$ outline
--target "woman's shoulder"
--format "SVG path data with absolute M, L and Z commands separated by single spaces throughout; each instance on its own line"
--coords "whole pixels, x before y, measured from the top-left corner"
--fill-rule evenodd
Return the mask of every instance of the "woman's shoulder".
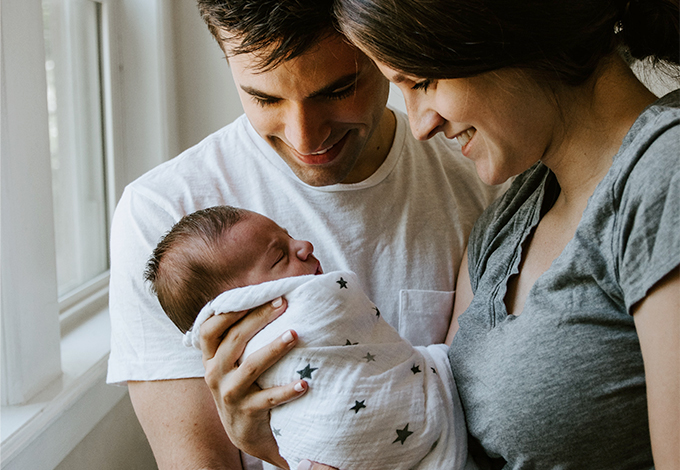
M 638 117 L 623 140 L 620 150 L 615 159 L 627 154 L 636 153 L 640 154 L 645 153 L 650 146 L 654 145 L 657 152 L 661 146 L 677 154 L 680 141 L 676 138 L 680 122 L 680 89 L 669 93 L 648 106 Z
M 668 94 L 651 105 L 640 115 L 625 137 L 620 150 L 614 158 L 614 199 L 625 200 L 633 194 L 649 197 L 653 193 L 665 194 L 680 171 L 680 90 Z
M 620 151 L 615 157 L 613 167 L 603 186 L 598 215 L 603 219 L 608 217 L 613 221 L 610 233 L 612 254 L 616 262 L 618 276 L 628 308 L 641 299 L 656 281 L 680 263 L 680 232 L 676 229 L 680 223 L 680 114 L 680 91 L 676 91 L 662 98 L 647 108 L 640 116 L 627 135 Z

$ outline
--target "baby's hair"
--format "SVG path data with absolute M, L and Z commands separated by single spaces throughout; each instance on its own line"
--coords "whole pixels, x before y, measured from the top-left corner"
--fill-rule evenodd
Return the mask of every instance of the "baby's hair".
M 175 224 L 168 233 L 164 235 L 154 250 L 146 265 L 144 276 L 151 286 L 166 314 L 183 333 L 191 328 L 196 317 L 205 304 L 227 289 L 231 288 L 233 268 L 222 263 L 220 253 L 224 248 L 224 237 L 232 227 L 250 213 L 245 210 L 229 206 L 215 206 L 186 215 Z

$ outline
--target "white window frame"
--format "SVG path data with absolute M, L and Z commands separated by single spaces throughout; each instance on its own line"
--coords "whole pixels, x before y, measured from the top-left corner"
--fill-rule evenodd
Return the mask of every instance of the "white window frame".
M 57 299 L 57 290 L 43 32 L 41 0 L 0 0 L 0 298 L 2 373 L 2 442 L 0 450 L 2 470 L 25 469 L 52 470 L 125 394 L 126 388 L 105 386 L 106 363 L 109 351 L 108 272 L 67 298 Z M 174 112 L 175 102 L 172 72 L 171 2 L 160 0 L 96 0 L 102 3 L 103 71 L 109 214 L 111 215 L 125 185 L 149 169 L 177 153 Z

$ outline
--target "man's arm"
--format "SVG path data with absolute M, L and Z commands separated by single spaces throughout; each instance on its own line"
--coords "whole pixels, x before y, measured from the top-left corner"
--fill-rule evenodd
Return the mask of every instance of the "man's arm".
M 242 469 L 240 453 L 230 442 L 219 418 L 211 392 L 202 378 L 140 382 L 128 382 L 130 397 L 137 416 L 148 439 L 160 470 L 193 470 L 206 469 L 215 470 L 222 469 L 229 470 Z

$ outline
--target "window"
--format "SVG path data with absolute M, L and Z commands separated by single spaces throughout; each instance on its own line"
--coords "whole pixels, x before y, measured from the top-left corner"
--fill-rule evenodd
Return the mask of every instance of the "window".
M 62 299 L 105 274 L 108 268 L 108 219 L 106 195 L 106 156 L 104 114 L 101 35 L 102 3 L 90 0 L 43 0 L 43 20 L 45 35 L 47 93 L 55 237 L 58 296 Z
M 123 396 L 127 390 L 104 385 L 109 334 L 107 303 L 108 249 L 108 223 L 124 185 L 178 151 L 172 145 L 173 96 L 171 87 L 172 38 L 167 30 L 170 3 L 163 0 L 48 0 L 27 0 L 0 0 L 0 225 L 0 286 L 2 421 L 2 469 L 53 468 Z

